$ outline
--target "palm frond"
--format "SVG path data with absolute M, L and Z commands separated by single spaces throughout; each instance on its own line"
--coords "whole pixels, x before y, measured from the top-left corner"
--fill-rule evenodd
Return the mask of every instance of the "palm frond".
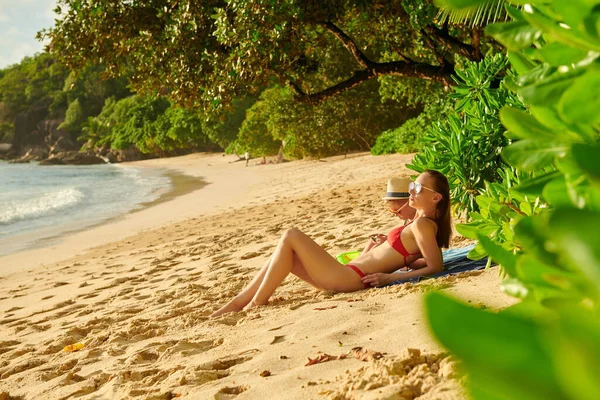
M 444 23 L 447 21 L 452 24 L 458 24 L 473 27 L 478 26 L 482 27 L 490 23 L 504 21 L 508 21 L 510 17 L 504 6 L 504 0 L 490 0 L 474 8 L 466 10 L 459 10 L 451 9 L 446 6 L 441 6 L 435 19 L 440 23 Z

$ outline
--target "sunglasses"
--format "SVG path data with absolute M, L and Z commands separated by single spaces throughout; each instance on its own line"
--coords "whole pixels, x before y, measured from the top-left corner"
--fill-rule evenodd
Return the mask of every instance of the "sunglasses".
M 408 188 L 409 192 L 413 191 L 416 193 L 414 194 L 419 194 L 422 190 L 423 188 L 428 190 L 434 193 L 438 193 L 438 192 L 426 186 L 425 186 L 418 182 L 413 182 L 410 182 Z
M 408 202 L 407 201 L 404 205 L 399 208 L 400 209 L 395 210 L 388 206 L 387 209 L 390 213 L 397 215 L 400 214 L 401 210 L 407 206 L 408 204 Z

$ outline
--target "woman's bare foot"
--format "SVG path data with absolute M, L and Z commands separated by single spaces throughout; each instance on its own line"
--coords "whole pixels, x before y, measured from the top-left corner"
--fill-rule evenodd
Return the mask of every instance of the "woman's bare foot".
M 212 313 L 210 317 L 212 318 L 217 317 L 223 314 L 232 312 L 236 312 L 241 311 L 244 307 L 245 305 L 240 303 L 234 299 L 233 299 L 225 305 L 213 313 Z
M 258 304 L 253 300 L 251 300 L 243 309 L 244 311 L 248 311 L 250 310 L 258 307 L 267 305 L 269 303 L 262 304 Z

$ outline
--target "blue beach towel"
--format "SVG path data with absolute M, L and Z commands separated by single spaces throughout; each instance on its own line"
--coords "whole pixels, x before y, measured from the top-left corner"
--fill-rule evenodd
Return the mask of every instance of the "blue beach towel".
M 444 267 L 444 271 L 434 275 L 417 277 L 404 280 L 398 280 L 393 282 L 386 286 L 405 283 L 408 282 L 415 283 L 428 278 L 435 278 L 447 275 L 455 274 L 461 272 L 485 269 L 487 262 L 487 257 L 480 260 L 471 260 L 467 258 L 467 255 L 471 249 L 473 249 L 475 245 L 471 245 L 466 247 L 451 249 L 443 252 Z

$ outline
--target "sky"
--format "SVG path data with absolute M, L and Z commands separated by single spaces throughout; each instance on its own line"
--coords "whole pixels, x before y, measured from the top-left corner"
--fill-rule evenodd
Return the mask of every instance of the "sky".
M 53 25 L 55 17 L 53 10 L 56 6 L 56 0 L 0 0 L 0 69 L 18 63 L 26 56 L 32 56 L 36 53 L 42 51 L 44 44 L 39 42 L 35 39 L 37 32 L 45 28 L 49 28 Z

